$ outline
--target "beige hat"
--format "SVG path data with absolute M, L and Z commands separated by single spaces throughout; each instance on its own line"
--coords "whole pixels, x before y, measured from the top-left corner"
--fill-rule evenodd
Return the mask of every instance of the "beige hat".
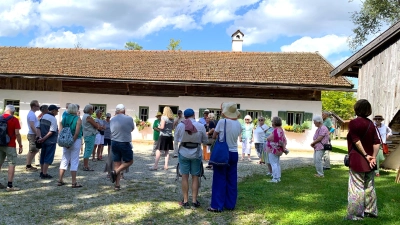
M 226 103 L 222 103 L 221 107 L 222 109 L 222 115 L 226 118 L 232 119 L 236 119 L 240 116 L 240 112 L 237 109 L 237 104 L 232 102 L 224 102 Z
M 162 113 L 161 112 L 157 112 L 156 117 L 161 116 L 162 116 Z

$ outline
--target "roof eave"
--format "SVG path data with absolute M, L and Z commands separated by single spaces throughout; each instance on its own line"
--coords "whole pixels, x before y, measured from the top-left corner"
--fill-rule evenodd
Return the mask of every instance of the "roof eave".
M 335 91 L 356 92 L 356 89 L 352 89 L 354 86 L 343 86 L 321 85 L 310 85 L 278 84 L 269 83 L 265 84 L 259 83 L 232 83 L 209 81 L 176 81 L 154 80 L 142 80 L 128 79 L 108 78 L 76 77 L 66 76 L 52 75 L 12 74 L 0 74 L 0 77 L 16 78 L 39 79 L 50 79 L 68 81 L 81 81 L 102 82 L 106 81 L 116 83 L 132 83 L 153 84 L 174 85 L 197 86 L 205 86 L 228 87 L 235 87 L 258 88 L 278 89 L 299 90 L 329 91 Z
M 341 76 L 358 77 L 358 70 L 362 64 L 366 62 L 371 56 L 376 54 L 380 52 L 393 42 L 393 39 L 397 41 L 400 37 L 400 21 L 395 24 L 389 28 L 377 37 L 355 53 L 353 55 L 343 62 L 333 70 L 330 72 L 331 77 L 336 76 Z

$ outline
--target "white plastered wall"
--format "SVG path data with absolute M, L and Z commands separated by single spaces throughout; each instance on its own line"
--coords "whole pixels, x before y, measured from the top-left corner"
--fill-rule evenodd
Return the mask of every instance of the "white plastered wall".
M 268 99 L 232 98 L 224 97 L 194 97 L 190 96 L 170 97 L 144 96 L 111 95 L 105 94 L 94 94 L 80 93 L 58 92 L 32 91 L 0 90 L 0 106 L 4 108 L 4 100 L 9 99 L 20 100 L 21 133 L 26 134 L 28 130 L 26 123 L 26 118 L 30 108 L 29 104 L 31 100 L 38 100 L 40 104 L 54 104 L 61 107 L 57 119 L 60 120 L 62 114 L 65 110 L 65 104 L 68 102 L 79 104 L 82 112 L 85 105 L 90 104 L 106 104 L 108 113 L 114 114 L 115 106 L 120 103 L 125 105 L 127 115 L 134 116 L 139 114 L 139 106 L 149 106 L 149 121 L 153 123 L 159 105 L 168 105 L 179 106 L 179 109 L 183 110 L 187 108 L 193 108 L 197 117 L 200 108 L 220 108 L 222 102 L 235 102 L 239 104 L 241 109 L 246 110 L 262 110 L 271 111 L 273 116 L 277 116 L 279 111 L 300 111 L 309 112 L 314 114 L 321 114 L 321 101 L 278 100 Z M 136 130 L 132 133 L 133 139 L 137 139 L 152 140 L 152 132 L 139 132 Z M 296 145 L 301 145 L 308 146 L 312 139 L 307 134 L 307 140 L 300 141 L 296 139 Z M 289 148 L 293 144 L 289 144 Z

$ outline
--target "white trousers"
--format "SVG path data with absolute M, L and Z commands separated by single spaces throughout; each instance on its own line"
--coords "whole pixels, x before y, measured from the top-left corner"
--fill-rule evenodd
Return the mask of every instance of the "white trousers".
M 67 148 L 63 147 L 63 151 L 62 158 L 60 164 L 60 169 L 67 170 L 68 166 L 69 162 L 70 164 L 70 171 L 76 171 L 78 170 L 79 162 L 79 156 L 81 147 L 81 143 L 82 143 L 81 139 L 77 139 L 74 143 L 70 148 Z
M 242 154 L 245 154 L 250 155 L 251 153 L 251 146 L 252 144 L 250 143 L 251 139 L 246 139 L 242 141 Z
M 324 150 L 320 150 L 316 151 L 314 149 L 314 162 L 316 170 L 319 175 L 324 175 L 323 168 L 323 156 L 325 152 Z
M 281 178 L 281 171 L 280 160 L 280 156 L 278 156 L 272 153 L 268 153 L 269 162 L 271 165 L 272 169 L 272 173 L 273 179 L 277 180 Z

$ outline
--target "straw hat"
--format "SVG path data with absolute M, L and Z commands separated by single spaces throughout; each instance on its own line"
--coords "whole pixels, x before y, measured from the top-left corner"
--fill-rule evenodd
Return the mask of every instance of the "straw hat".
M 384 120 L 383 116 L 381 115 L 374 115 L 376 116 L 372 119 L 375 120 L 379 119 Z
M 162 116 L 162 113 L 161 112 L 157 112 L 156 117 L 161 116 Z
M 237 109 L 237 104 L 232 102 L 225 102 L 224 104 L 223 102 L 221 106 L 222 110 L 222 114 L 225 118 L 232 119 L 237 119 L 239 117 L 240 113 Z

